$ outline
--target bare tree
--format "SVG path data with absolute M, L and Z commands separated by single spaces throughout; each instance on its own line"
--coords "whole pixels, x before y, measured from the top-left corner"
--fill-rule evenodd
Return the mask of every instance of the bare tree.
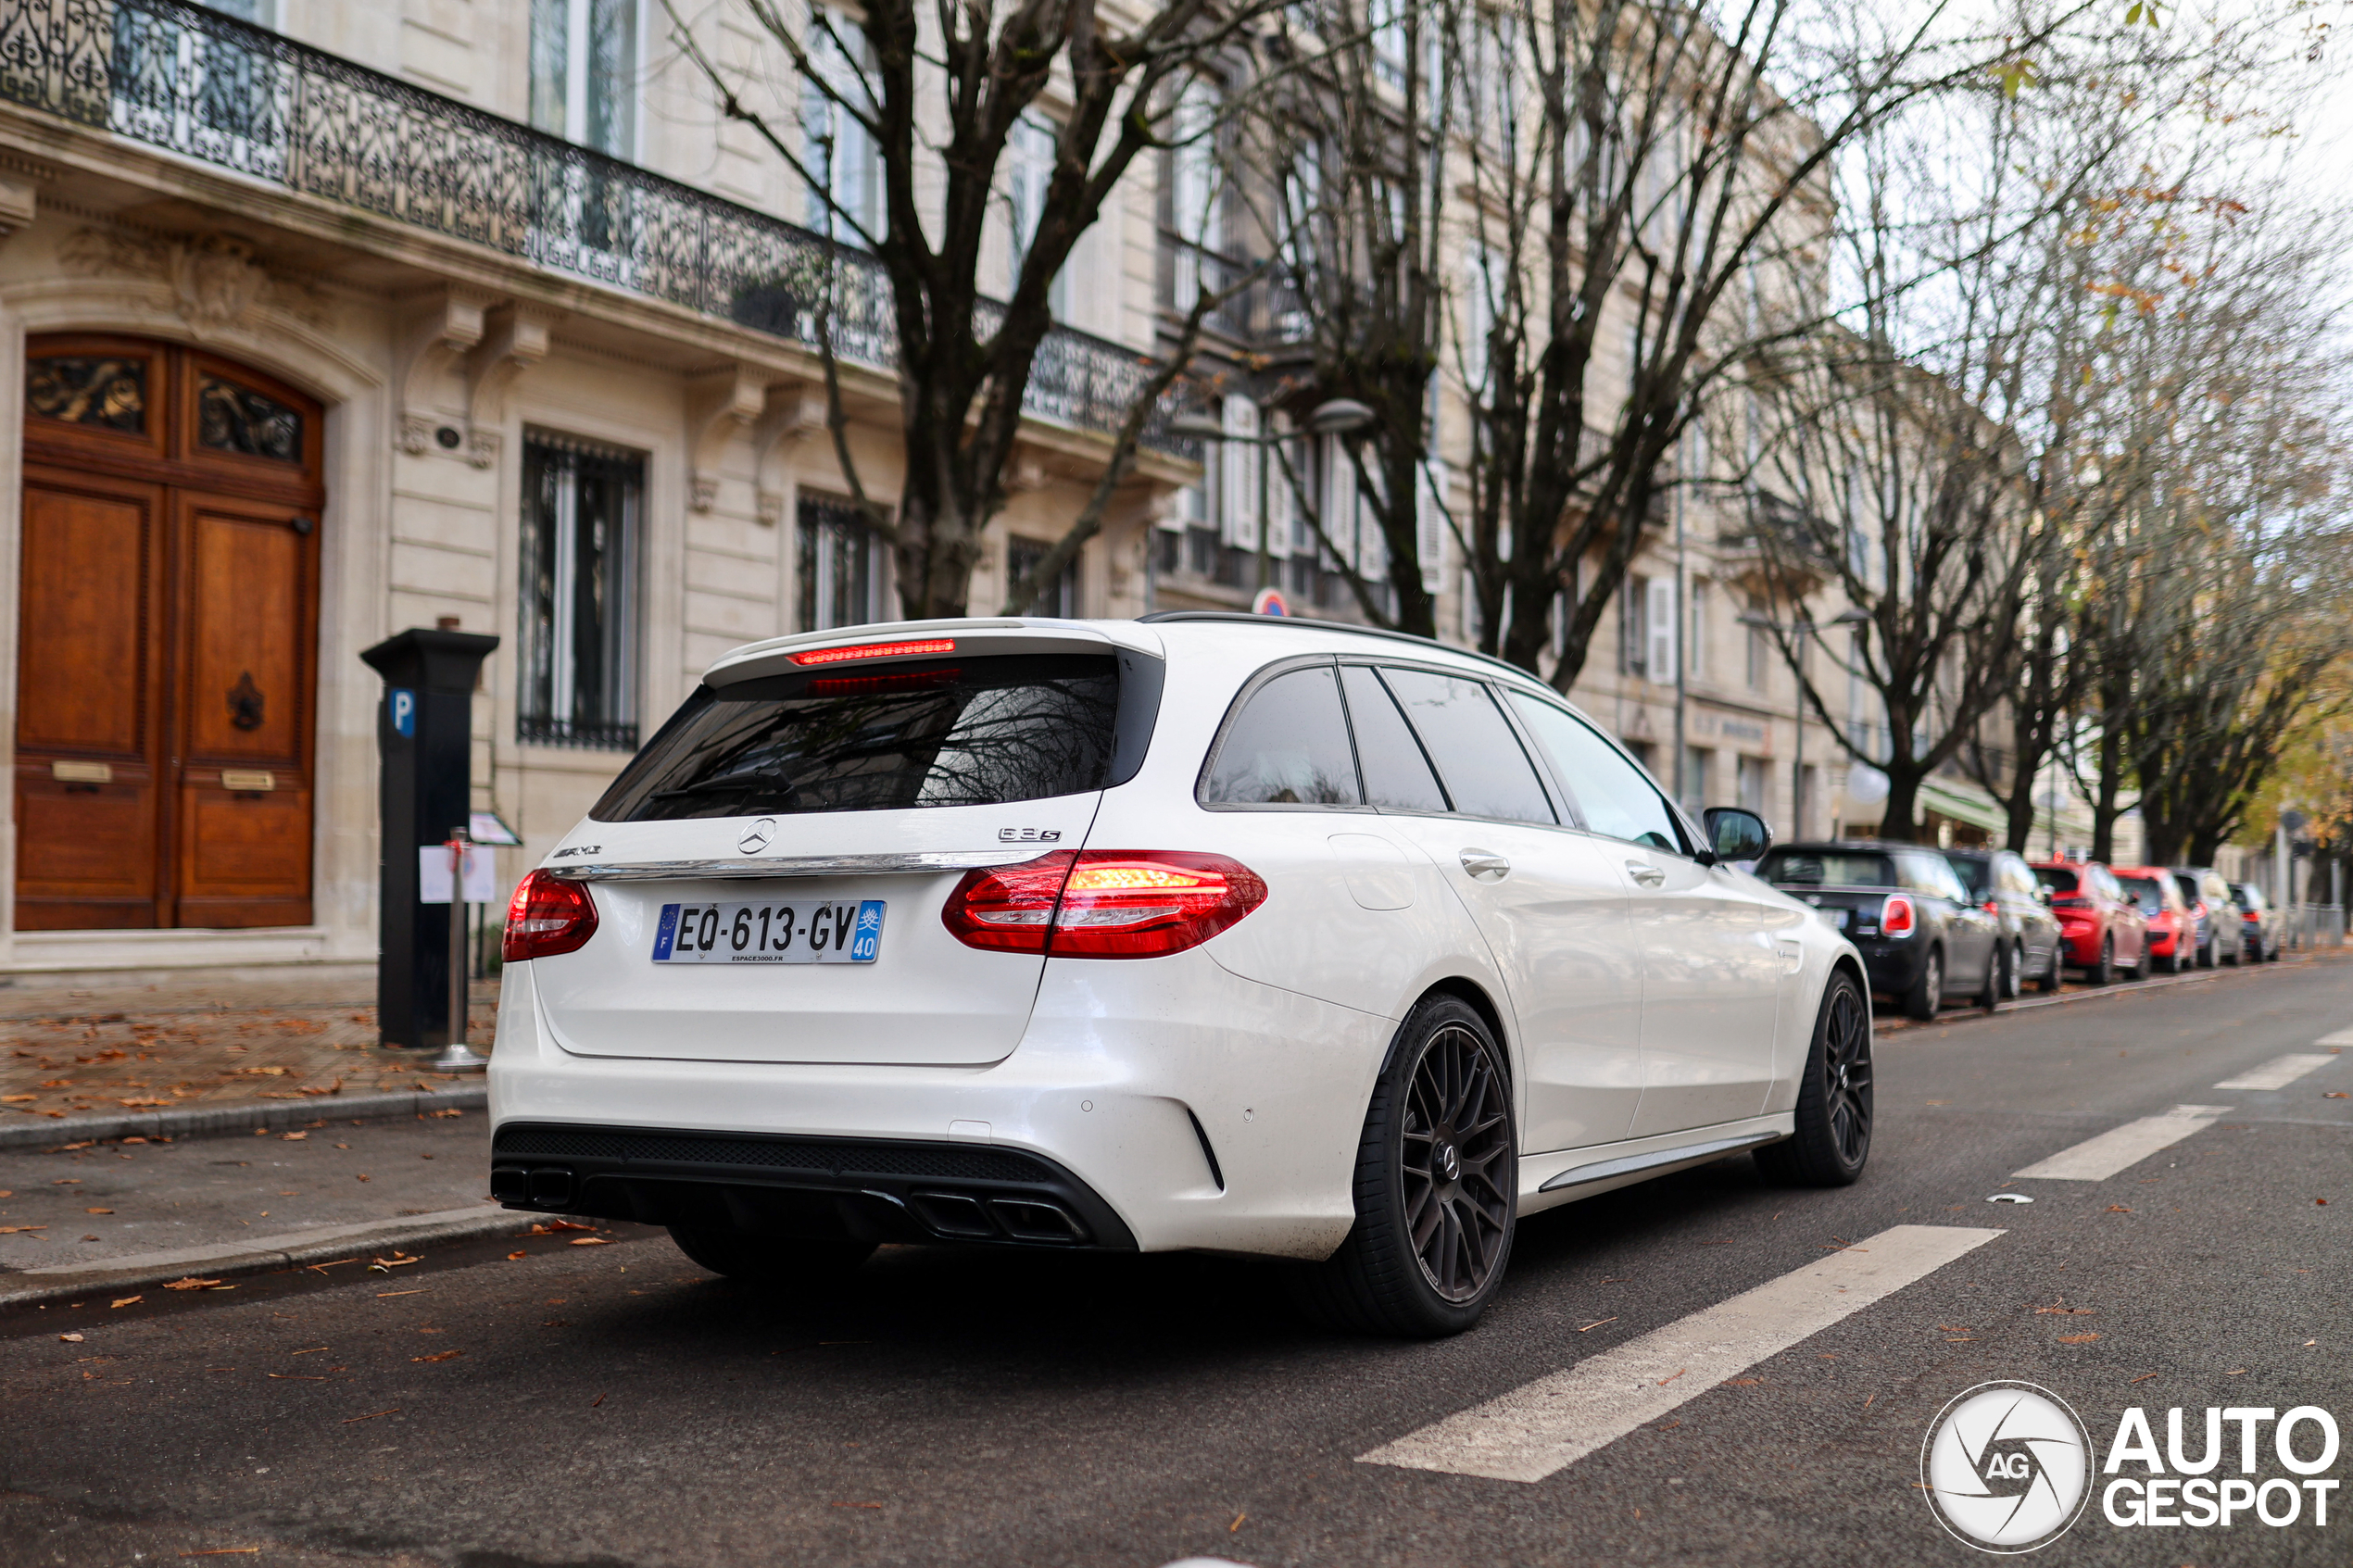
M 1041 349 L 1053 325 L 1051 286 L 1141 156 L 1168 144 L 1179 94 L 1273 0 L 1227 6 L 1189 0 L 1110 12 L 1088 0 L 972 0 L 928 9 L 912 0 L 867 0 L 856 17 L 783 0 L 724 0 L 728 15 L 690 24 L 674 0 L 665 0 L 677 46 L 711 83 L 724 116 L 750 126 L 807 185 L 824 228 L 843 247 L 816 303 L 837 455 L 868 526 L 892 545 L 902 611 L 911 618 L 964 615 L 983 531 L 1005 502 L 1004 478 Z M 905 475 L 888 509 L 869 495 L 847 439 L 835 325 L 854 310 L 849 265 L 857 251 L 871 257 L 888 284 L 887 334 L 894 345 Z M 1019 252 L 1008 297 L 1000 303 L 983 293 L 985 247 L 1010 224 Z M 1031 201 L 1005 211 L 1009 152 L 1017 137 L 1049 169 Z M 745 68 L 716 40 L 728 23 L 746 23 L 772 54 Z M 1109 461 L 1129 463 L 1148 421 L 1130 418 Z M 797 122 L 766 104 L 761 83 L 778 78 L 798 107 Z M 1165 387 L 1164 379 L 1138 374 L 1134 395 Z M 872 181 L 878 201 L 860 200 L 862 181 Z

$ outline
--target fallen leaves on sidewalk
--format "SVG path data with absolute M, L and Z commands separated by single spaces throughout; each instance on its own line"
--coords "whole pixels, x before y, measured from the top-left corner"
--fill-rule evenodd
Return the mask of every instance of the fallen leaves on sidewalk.
M 61 1342 L 71 1343 L 82 1343 L 85 1337 L 82 1334 L 76 1332 L 59 1334 L 58 1338 Z
M 173 1290 L 188 1290 L 218 1286 L 223 1282 L 219 1279 L 203 1279 L 191 1276 L 163 1285 L 162 1288 Z
M 574 1238 L 568 1244 L 576 1247 L 612 1244 L 610 1237 L 591 1236 Z
M 2080 1344 L 2095 1342 L 2103 1336 L 2098 1333 L 2094 1332 L 2081 1334 L 2057 1336 L 2057 1342 L 2065 1344 Z
M 129 1297 L 114 1299 L 111 1303 L 112 1309 L 119 1309 L 140 1302 L 144 1299 L 144 1295 L 133 1295 Z
M 464 1355 L 463 1349 L 451 1349 L 436 1353 L 410 1358 L 412 1362 L 441 1362 Z
M 567 1231 L 593 1232 L 594 1226 L 558 1218 L 533 1225 L 527 1234 L 536 1236 L 547 1236 Z
M 522 1261 L 529 1256 L 528 1251 L 520 1249 L 507 1254 L 507 1261 Z
M 1657 1386 L 1663 1386 L 1680 1378 L 1687 1373 L 1688 1368 L 1683 1368 L 1667 1377 L 1657 1380 Z
M 375 1258 L 370 1265 L 370 1272 L 388 1272 L 393 1268 L 418 1263 L 422 1261 L 421 1256 L 408 1255 L 396 1248 L 392 1259 Z
M 47 1229 L 47 1225 L 20 1225 L 17 1226 L 0 1226 L 0 1235 L 8 1235 L 31 1232 L 38 1232 Z

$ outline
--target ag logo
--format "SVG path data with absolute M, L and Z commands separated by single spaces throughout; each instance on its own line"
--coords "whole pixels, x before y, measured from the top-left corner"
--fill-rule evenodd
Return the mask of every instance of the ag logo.
M 1964 1543 L 1992 1552 L 2007 1554 L 2032 1551 L 2050 1543 L 2070 1528 L 2088 1500 L 2091 1462 L 2089 1436 L 2073 1411 L 2051 1392 L 2020 1381 L 1980 1384 L 1951 1400 L 1930 1426 L 1921 1452 L 1922 1488 L 1939 1522 Z

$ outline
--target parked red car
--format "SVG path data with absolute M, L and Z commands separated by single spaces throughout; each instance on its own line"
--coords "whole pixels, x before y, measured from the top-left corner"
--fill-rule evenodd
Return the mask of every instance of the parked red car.
M 2108 985 L 2120 971 L 2129 978 L 2140 979 L 2150 965 L 2145 921 L 2136 901 L 2129 897 L 2107 866 L 2098 862 L 2061 860 L 2036 864 L 2033 869 L 2038 881 L 2052 891 L 2052 909 L 2060 921 L 2062 945 L 2069 964 L 2083 971 L 2088 985 Z
M 2137 903 L 2145 922 L 2147 947 L 2153 967 L 2170 974 L 2194 965 L 2196 946 L 2196 919 L 2173 873 L 2162 867 L 2117 867 L 2111 871 L 2126 894 Z

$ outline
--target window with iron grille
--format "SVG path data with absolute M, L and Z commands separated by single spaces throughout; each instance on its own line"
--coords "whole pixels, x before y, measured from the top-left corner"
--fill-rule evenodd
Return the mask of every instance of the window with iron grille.
M 806 632 L 863 624 L 886 619 L 883 605 L 886 579 L 881 542 L 873 530 L 865 526 L 853 501 L 803 495 L 797 507 L 798 629 Z
M 633 751 L 637 744 L 635 558 L 644 489 L 644 459 L 637 454 L 551 433 L 529 431 L 524 445 L 521 555 L 519 739 L 522 742 Z
M 1081 615 L 1077 564 L 1076 558 L 1067 562 L 1051 583 L 1042 585 L 1026 613 L 1041 616 L 1076 619 Z M 1015 535 L 1009 537 L 1007 551 L 1007 583 L 1009 590 L 1034 571 L 1052 547 L 1044 542 Z

